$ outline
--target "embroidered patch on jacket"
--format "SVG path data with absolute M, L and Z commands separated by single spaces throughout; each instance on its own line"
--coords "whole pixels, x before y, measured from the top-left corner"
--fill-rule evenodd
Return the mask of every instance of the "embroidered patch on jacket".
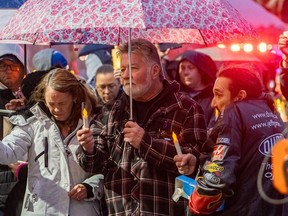
M 228 149 L 228 146 L 226 145 L 216 145 L 215 147 L 214 145 L 212 156 L 212 161 L 222 161 L 226 154 Z
M 217 138 L 216 143 L 217 144 L 230 144 L 230 138 Z
M 211 172 L 209 173 L 222 172 L 224 169 L 224 167 L 220 166 L 216 163 L 208 163 L 210 164 L 207 164 L 204 166 L 204 170 Z
M 211 173 L 205 173 L 204 176 L 205 179 L 210 182 L 214 184 L 220 184 L 220 178 Z
M 266 138 L 260 143 L 258 148 L 260 153 L 264 155 L 265 156 L 270 156 L 270 157 L 272 156 L 271 151 L 275 144 L 280 140 L 284 138 L 282 134 L 278 133 L 276 134 L 274 134 Z

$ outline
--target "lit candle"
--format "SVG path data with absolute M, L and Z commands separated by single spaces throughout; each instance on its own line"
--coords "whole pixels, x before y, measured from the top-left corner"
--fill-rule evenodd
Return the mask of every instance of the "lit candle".
M 178 155 L 181 156 L 182 156 L 182 152 L 179 144 L 178 139 L 175 133 L 173 132 L 172 131 L 172 136 L 175 147 Z
M 85 107 L 85 106 L 82 105 L 83 109 L 82 112 L 83 124 L 83 128 L 89 128 L 88 115 L 88 113 Z

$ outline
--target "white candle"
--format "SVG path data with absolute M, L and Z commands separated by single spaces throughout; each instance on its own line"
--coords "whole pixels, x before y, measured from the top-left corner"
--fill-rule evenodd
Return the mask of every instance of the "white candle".
M 88 113 L 84 105 L 83 107 L 82 114 L 83 124 L 83 128 L 89 128 Z

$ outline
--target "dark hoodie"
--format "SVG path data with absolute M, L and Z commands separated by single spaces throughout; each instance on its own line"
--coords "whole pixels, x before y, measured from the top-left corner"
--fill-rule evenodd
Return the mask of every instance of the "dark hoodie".
M 175 77 L 176 81 L 180 83 L 180 90 L 187 94 L 200 104 L 204 111 L 206 123 L 208 128 L 210 128 L 214 125 L 215 117 L 214 111 L 211 107 L 211 103 L 213 98 L 213 86 L 216 78 L 217 68 L 215 62 L 211 58 L 211 57 L 205 54 L 193 50 L 189 50 L 181 54 L 176 58 L 177 63 L 177 71 L 179 71 L 179 66 L 182 61 L 186 60 L 192 63 L 196 67 L 197 67 L 200 73 L 203 82 L 207 87 L 200 91 L 195 91 L 189 88 L 183 84 L 180 80 L 179 73 L 177 73 Z

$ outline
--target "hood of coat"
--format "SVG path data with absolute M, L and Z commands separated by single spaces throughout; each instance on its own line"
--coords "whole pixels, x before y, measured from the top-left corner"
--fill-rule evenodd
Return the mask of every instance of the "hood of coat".
M 203 53 L 192 50 L 188 50 L 176 57 L 175 61 L 177 61 L 178 62 L 177 67 L 176 81 L 180 83 L 180 79 L 178 71 L 179 71 L 179 66 L 182 61 L 186 60 L 190 62 L 196 67 L 197 67 L 200 72 L 203 81 L 204 80 L 205 80 L 207 84 L 213 84 L 216 78 L 217 68 L 216 64 L 215 63 L 210 56 L 207 55 Z
M 0 58 L 4 56 L 5 55 L 14 56 L 14 58 L 16 57 L 17 59 L 22 65 L 24 68 L 24 52 L 23 48 L 19 45 L 15 44 L 0 44 Z
M 34 55 L 32 59 L 32 63 L 35 70 L 38 71 L 44 71 L 49 70 L 53 68 L 64 68 L 66 67 L 68 63 L 66 59 L 62 53 L 56 50 L 50 48 L 46 48 L 46 49 L 41 50 Z

